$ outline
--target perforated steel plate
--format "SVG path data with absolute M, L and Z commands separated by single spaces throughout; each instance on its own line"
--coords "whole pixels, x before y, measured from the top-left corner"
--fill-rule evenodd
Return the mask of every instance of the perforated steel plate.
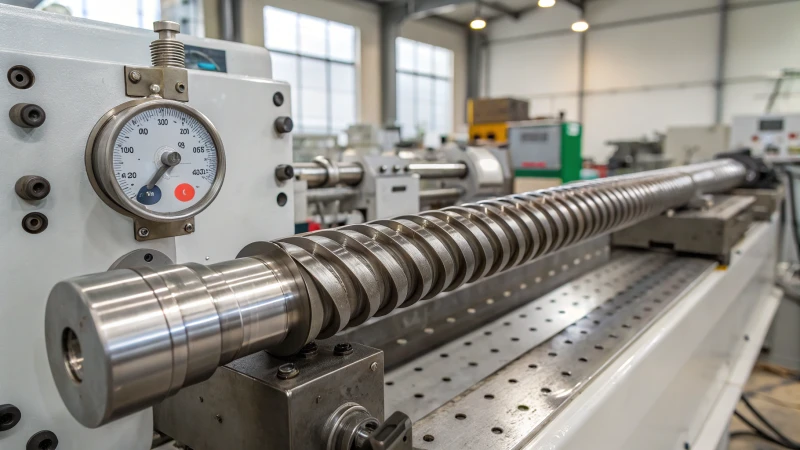
M 710 261 L 649 252 L 626 252 L 615 255 L 610 263 L 463 337 L 390 372 L 386 378 L 386 411 L 400 410 L 410 415 L 415 422 L 414 445 L 422 449 L 449 448 L 499 449 L 512 448 L 532 435 L 549 415 L 553 413 L 699 277 L 716 264 Z

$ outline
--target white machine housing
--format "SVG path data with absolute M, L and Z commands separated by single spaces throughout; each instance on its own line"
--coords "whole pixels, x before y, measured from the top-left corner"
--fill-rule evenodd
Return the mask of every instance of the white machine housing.
M 363 177 L 358 187 L 358 195 L 354 198 L 353 209 L 365 210 L 365 219 L 369 221 L 416 213 L 420 210 L 419 194 L 420 190 L 420 179 L 406 170 L 408 162 L 396 156 L 386 156 L 364 155 L 348 150 L 342 156 L 342 162 L 349 163 L 358 163 L 363 169 Z
M 17 426 L 0 434 L 0 449 L 23 449 L 32 435 L 45 429 L 54 432 L 59 439 L 58 450 L 143 450 L 151 448 L 152 416 L 150 409 L 96 429 L 83 428 L 67 411 L 50 376 L 44 343 L 43 314 L 50 288 L 61 279 L 107 270 L 116 259 L 136 249 L 153 248 L 177 262 L 213 262 L 231 259 L 247 244 L 293 234 L 293 189 L 290 182 L 280 186 L 274 175 L 277 164 L 292 164 L 291 134 L 277 134 L 273 124 L 278 116 L 291 116 L 289 85 L 271 80 L 270 56 L 264 48 L 178 35 L 187 44 L 226 52 L 227 73 L 190 70 L 188 74 L 189 105 L 206 115 L 216 127 L 227 150 L 227 172 L 220 194 L 212 204 L 195 218 L 195 232 L 186 236 L 136 242 L 132 219 L 111 209 L 94 192 L 83 164 L 89 133 L 104 113 L 132 98 L 125 96 L 124 65 L 150 66 L 149 44 L 157 37 L 153 32 L 30 10 L 0 5 L 0 31 L 11 38 L 0 41 L 0 67 L 5 74 L 13 65 L 25 65 L 33 71 L 36 81 L 29 89 L 17 89 L 3 78 L 0 93 L 4 112 L 17 103 L 33 103 L 45 109 L 47 121 L 39 128 L 22 129 L 6 118 L 0 121 L 0 145 L 7 160 L 0 166 L 1 250 L 6 257 L 0 277 L 0 404 L 13 404 L 21 410 L 22 418 Z M 14 183 L 23 175 L 40 175 L 50 181 L 52 191 L 44 200 L 28 202 L 15 195 Z M 28 234 L 21 226 L 22 217 L 31 211 L 46 214 L 50 226 L 41 234 Z M 281 92 L 286 102 L 279 106 L 272 102 L 274 93 Z M 287 195 L 286 202 L 278 202 L 277 197 Z
M 800 113 L 792 114 L 754 115 L 734 117 L 731 132 L 731 149 L 746 148 L 751 148 L 754 155 L 770 155 L 787 156 L 800 154 Z

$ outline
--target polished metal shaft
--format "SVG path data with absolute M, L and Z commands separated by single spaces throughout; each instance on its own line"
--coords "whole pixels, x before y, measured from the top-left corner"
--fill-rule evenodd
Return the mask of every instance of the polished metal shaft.
M 68 409 L 84 426 L 95 427 L 154 404 L 183 387 L 207 379 L 218 366 L 261 349 L 287 356 L 313 339 L 333 336 L 345 327 L 358 325 L 371 318 L 519 265 L 577 242 L 630 225 L 688 203 L 698 194 L 729 191 L 744 181 L 746 168 L 730 159 L 720 161 L 584 182 L 549 189 L 285 238 L 274 242 L 253 243 L 240 252 L 240 259 L 206 266 L 192 263 L 153 269 L 117 270 L 64 281 L 53 287 L 46 310 L 46 341 L 51 371 Z
M 351 186 L 357 186 L 363 178 L 363 168 L 356 163 L 331 162 L 323 158 L 318 158 L 313 162 L 300 162 L 292 163 L 296 179 L 306 181 L 309 188 L 331 187 L 340 184 Z M 467 176 L 467 165 L 463 163 L 425 163 L 410 163 L 402 170 L 405 172 L 418 174 L 421 179 L 436 179 L 463 178 Z
M 408 171 L 419 175 L 421 179 L 434 179 L 457 178 L 465 178 L 468 174 L 468 169 L 466 164 L 462 163 L 444 163 L 427 162 L 423 163 L 412 163 L 408 165 Z
M 315 188 L 328 186 L 331 187 L 340 184 L 351 186 L 355 186 L 359 184 L 363 177 L 363 168 L 359 165 L 355 163 L 333 163 L 319 157 L 315 162 L 297 162 L 292 165 L 294 170 L 295 176 L 298 180 L 306 180 L 309 188 Z

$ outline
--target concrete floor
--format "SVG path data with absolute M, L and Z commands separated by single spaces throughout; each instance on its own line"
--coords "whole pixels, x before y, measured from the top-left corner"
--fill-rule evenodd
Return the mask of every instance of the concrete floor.
M 776 374 L 767 367 L 756 366 L 746 386 L 745 391 L 750 402 L 764 417 L 772 422 L 774 426 L 788 437 L 800 443 L 800 381 Z M 729 450 L 785 450 L 785 448 L 754 437 L 744 436 L 731 439 Z M 738 411 L 749 420 L 765 429 L 767 428 L 758 421 L 741 401 L 738 406 Z M 736 417 L 732 417 L 730 432 L 747 431 L 752 430 Z

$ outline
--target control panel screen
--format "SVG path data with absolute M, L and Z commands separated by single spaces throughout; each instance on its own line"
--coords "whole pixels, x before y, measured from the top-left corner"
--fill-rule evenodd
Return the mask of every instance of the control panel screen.
M 523 133 L 520 137 L 522 142 L 547 142 L 549 138 L 549 134 L 546 132 L 529 132 Z
M 784 127 L 784 119 L 767 119 L 765 120 L 761 120 L 759 124 L 759 131 L 782 131 Z

